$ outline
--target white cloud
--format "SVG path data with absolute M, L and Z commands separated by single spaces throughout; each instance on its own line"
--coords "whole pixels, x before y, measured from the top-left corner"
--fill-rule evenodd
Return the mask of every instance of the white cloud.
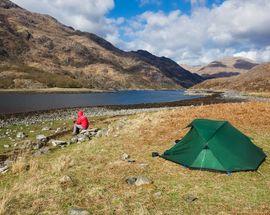
M 14 2 L 23 7 L 32 11 L 41 13 L 48 14 L 54 17 L 64 24 L 69 25 L 77 29 L 91 32 L 96 33 L 102 36 L 106 37 L 107 35 L 114 34 L 118 31 L 117 26 L 119 24 L 119 20 L 110 19 L 106 18 L 106 14 L 115 7 L 114 0 L 77 0 L 79 1 L 71 0 L 13 0 Z
M 152 4 L 159 5 L 159 7 L 162 3 L 162 1 L 160 0 L 136 0 L 139 2 L 139 6 L 142 7 L 146 5 Z
M 270 45 L 270 29 L 269 25 L 270 21 L 270 0 L 228 0 L 219 5 L 215 5 L 211 8 L 202 7 L 198 7 L 193 10 L 190 15 L 185 15 L 178 10 L 172 11 L 166 15 L 163 11 L 155 12 L 148 11 L 130 20 L 125 32 L 130 41 L 125 48 L 128 49 L 146 49 L 159 56 L 164 55 L 170 57 L 179 62 L 192 64 L 205 63 L 222 57 L 239 53 L 243 55 L 247 53 L 249 57 L 255 60 L 266 61 L 270 61 L 270 56 L 259 57 L 262 52 L 263 48 Z M 204 4 L 204 1 L 193 0 L 192 4 Z M 249 54 L 254 52 L 258 54 Z
M 148 11 L 141 14 L 128 20 L 121 18 L 112 19 L 107 17 L 108 12 L 115 7 L 114 0 L 35 0 L 14 0 L 15 3 L 32 11 L 49 14 L 65 24 L 81 30 L 92 32 L 102 36 L 114 44 L 126 50 L 130 50 L 145 49 L 159 56 L 167 56 L 180 63 L 192 64 L 196 65 L 206 63 L 215 59 L 233 55 L 251 58 L 257 61 L 270 61 L 270 29 L 269 25 L 270 21 L 270 0 L 226 0 L 221 5 L 220 0 L 215 0 L 216 3 L 210 8 L 205 7 L 206 0 L 188 0 L 192 6 L 192 10 L 188 15 L 179 10 L 172 11 L 168 13 L 160 11 L 156 12 Z M 142 6 L 148 4 L 161 3 L 161 0 L 135 0 Z
M 268 46 L 262 49 L 256 50 L 255 49 L 253 50 L 239 52 L 234 54 L 235 57 L 243 57 L 252 59 L 259 62 L 266 62 L 270 60 L 270 46 Z

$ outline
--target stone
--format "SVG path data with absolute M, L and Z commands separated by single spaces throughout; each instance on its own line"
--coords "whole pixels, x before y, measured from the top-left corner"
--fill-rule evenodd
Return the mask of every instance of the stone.
M 131 156 L 126 153 L 124 153 L 121 157 L 122 160 L 126 160 L 130 158 L 130 157 Z
M 62 130 L 59 126 L 55 131 L 55 133 L 58 133 L 62 131 Z
M 22 139 L 26 138 L 26 134 L 23 132 L 19 132 L 16 134 L 16 138 L 21 139 Z
M 43 147 L 44 145 L 44 143 L 43 142 L 39 142 L 33 145 L 33 147 L 34 150 L 37 150 Z
M 126 179 L 126 183 L 128 183 L 130 185 L 134 185 L 137 179 L 136 177 L 129 177 Z
M 105 128 L 103 129 L 102 129 L 98 131 L 97 132 L 95 136 L 97 137 L 108 136 L 109 134 L 109 129 Z
M 43 147 L 41 148 L 34 153 L 33 156 L 38 157 L 36 156 L 40 156 L 44 154 L 48 154 L 50 150 L 49 147 Z
M 87 130 L 89 130 L 89 132 L 98 132 L 100 130 L 97 128 L 92 128 Z
M 80 208 L 72 208 L 70 209 L 69 210 L 68 215 L 90 215 L 90 214 L 87 210 Z
M 9 148 L 11 146 L 6 144 L 2 146 L 5 148 Z
M 88 136 L 83 134 L 79 134 L 78 136 L 77 134 L 78 142 L 83 142 L 90 139 L 89 138 Z
M 160 191 L 157 192 L 153 194 L 155 196 L 153 197 L 160 198 L 162 196 L 162 192 Z
M 0 167 L 0 174 L 3 174 L 7 172 L 9 168 L 8 166 L 2 166 L 4 167 Z
M 154 182 L 151 181 L 151 180 L 144 176 L 139 176 L 135 177 L 128 177 L 126 180 L 126 182 L 130 185 L 142 186 L 143 185 L 148 185 Z
M 71 143 L 69 144 L 73 144 L 78 142 L 78 137 L 75 136 L 71 138 L 69 142 Z
M 36 138 L 37 141 L 45 143 L 49 140 L 48 139 L 45 135 L 39 134 L 41 135 L 37 135 Z
M 67 142 L 66 141 L 58 140 L 51 140 L 52 147 L 53 146 L 55 147 L 60 146 L 67 145 Z
M 151 184 L 153 182 L 151 180 L 144 176 L 138 176 L 136 182 L 135 180 L 135 184 L 136 186 L 147 185 Z
M 13 161 L 9 159 L 8 159 L 6 160 L 5 160 L 3 164 L 4 164 L 4 166 L 10 167 L 13 163 Z
M 49 127 L 44 127 L 43 126 L 42 131 L 48 131 L 52 129 Z
M 139 166 L 140 168 L 144 169 L 148 167 L 150 165 L 146 163 L 140 163 Z
M 128 159 L 127 162 L 132 163 L 136 162 L 136 160 L 132 159 Z
M 190 194 L 186 194 L 188 195 L 183 196 L 183 198 L 187 203 L 191 203 L 197 200 L 198 200 L 198 198 Z
M 63 175 L 63 177 L 59 179 L 60 184 L 71 184 L 73 182 L 70 176 L 65 175 L 64 177 Z
M 80 131 L 80 134 L 85 134 L 89 132 L 89 130 L 85 129 L 84 129 Z

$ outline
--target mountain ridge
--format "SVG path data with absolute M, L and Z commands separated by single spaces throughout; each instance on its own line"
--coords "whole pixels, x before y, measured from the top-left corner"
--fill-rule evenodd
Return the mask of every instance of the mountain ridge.
M 221 59 L 213 61 L 206 65 L 193 67 L 192 66 L 182 65 L 185 68 L 191 71 L 192 72 L 196 73 L 207 79 L 218 78 L 236 76 L 246 72 L 259 64 L 255 62 L 254 61 L 247 58 L 237 57 L 226 57 Z
M 144 56 L 139 52 L 125 52 L 114 46 L 109 42 L 95 34 L 76 30 L 69 26 L 63 25 L 54 18 L 48 15 L 33 13 L 22 8 L 8 0 L 2 0 L 0 6 L 0 75 L 1 79 L 0 84 L 0 88 L 31 88 L 31 85 L 41 88 L 52 87 L 83 87 L 93 89 L 109 90 L 116 89 L 176 89 L 190 87 L 204 80 L 200 76 L 193 74 L 186 70 L 170 59 L 154 56 L 154 60 Z M 167 67 L 171 68 L 168 72 Z
M 247 72 L 239 75 L 240 76 L 235 76 L 227 78 L 220 78 L 207 80 L 193 87 L 195 89 L 221 90 L 233 90 L 245 92 L 270 92 L 270 63 L 266 63 L 258 65 L 257 65 Z

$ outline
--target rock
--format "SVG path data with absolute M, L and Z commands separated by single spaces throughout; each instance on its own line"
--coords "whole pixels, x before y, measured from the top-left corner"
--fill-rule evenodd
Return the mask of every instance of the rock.
M 87 210 L 80 208 L 72 208 L 70 209 L 69 210 L 68 215 L 90 215 L 90 214 Z
M 128 177 L 126 180 L 126 182 L 130 185 L 142 186 L 143 185 L 148 185 L 154 182 L 151 181 L 151 180 L 144 176 L 139 176 L 135 177 Z
M 10 9 L 11 8 L 17 8 L 18 6 L 14 3 L 10 1 L 1 1 L 0 4 L 0 8 Z
M 2 146 L 5 148 L 9 148 L 11 146 L 6 144 Z
M 49 127 L 44 127 L 43 126 L 42 131 L 48 131 L 52 129 Z
M 39 143 L 35 143 L 33 146 L 33 149 L 36 150 L 40 149 L 46 144 L 43 142 L 37 142 Z
M 135 180 L 135 185 L 138 186 L 151 184 L 153 182 L 151 180 L 144 176 L 138 176 L 136 182 Z
M 8 166 L 3 166 L 5 167 L 0 167 L 0 174 L 3 174 L 7 172 L 9 168 Z
M 129 177 L 126 179 L 126 183 L 128 183 L 130 185 L 134 185 L 137 179 L 136 177 Z
M 42 156 L 40 155 L 49 153 L 50 150 L 49 147 L 43 147 L 41 148 L 34 153 L 33 156 L 37 156 L 35 157 L 40 156 Z
M 63 175 L 63 177 L 59 179 L 60 184 L 71 184 L 73 182 L 70 176 L 65 175 L 64 177 Z
M 89 130 L 85 129 L 84 129 L 80 131 L 80 134 L 85 134 L 89 132 Z
M 55 147 L 60 146 L 67 145 L 67 142 L 66 141 L 56 140 L 51 140 L 52 147 L 53 146 Z
M 55 131 L 55 133 L 58 133 L 62 131 L 62 130 L 59 126 Z
M 44 135 L 40 134 L 41 135 L 37 135 L 36 138 L 37 141 L 44 143 L 48 142 L 48 138 Z
M 18 132 L 16 135 L 17 138 L 20 139 L 24 139 L 26 136 L 27 135 L 23 132 Z
M 108 136 L 109 132 L 110 131 L 106 128 L 102 129 L 98 131 L 97 132 L 95 136 L 97 137 Z
M 163 192 L 159 191 L 153 194 L 155 196 L 153 197 L 160 198 L 161 197 L 162 193 Z
M 10 167 L 12 165 L 13 161 L 9 159 L 8 159 L 4 161 L 4 166 Z
M 77 143 L 78 141 L 78 137 L 75 136 L 71 138 L 69 142 L 71 144 Z
M 127 162 L 132 163 L 136 162 L 136 160 L 132 159 L 128 159 Z
M 131 156 L 126 153 L 124 153 L 121 157 L 122 160 L 126 160 L 130 158 L 130 157 Z
M 98 132 L 100 130 L 97 128 L 92 128 L 87 130 L 89 130 L 89 132 Z
M 89 138 L 87 135 L 83 134 L 79 134 L 78 136 L 77 134 L 78 142 L 83 142 L 90 139 Z
M 183 198 L 187 203 L 191 203 L 197 200 L 198 198 L 190 194 L 188 194 L 183 197 Z
M 139 164 L 139 167 L 143 169 L 147 168 L 147 167 L 150 165 L 146 163 L 143 163 Z

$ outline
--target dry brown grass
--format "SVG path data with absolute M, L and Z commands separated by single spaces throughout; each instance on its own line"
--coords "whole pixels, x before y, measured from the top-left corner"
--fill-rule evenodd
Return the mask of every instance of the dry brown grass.
M 157 151 L 162 152 L 170 147 L 173 140 L 181 138 L 186 132 L 185 126 L 195 118 L 226 119 L 245 133 L 253 138 L 255 143 L 269 153 L 270 149 L 270 103 L 249 102 L 236 104 L 222 104 L 196 107 L 192 107 L 126 116 L 113 120 L 109 127 L 109 136 L 94 139 L 88 143 L 75 145 L 38 158 L 31 158 L 29 171 L 23 171 L 16 174 L 10 173 L 1 177 L 0 211 L 4 214 L 66 214 L 68 208 L 74 206 L 86 208 L 94 214 L 202 214 L 270 214 L 270 170 L 269 163 L 264 162 L 259 170 L 261 174 L 257 172 L 246 172 L 234 173 L 230 177 L 224 174 L 202 171 L 193 171 L 162 159 L 155 159 L 151 157 L 151 151 Z M 145 187 L 135 187 L 125 184 L 125 178 L 133 175 L 144 175 L 152 179 L 154 183 Z M 65 175 L 71 176 L 74 185 L 64 187 L 59 183 L 59 179 Z M 197 196 L 198 200 L 190 204 L 185 202 L 182 197 L 188 193 Z M 125 152 L 137 161 L 134 163 L 128 163 L 120 160 L 121 156 Z M 161 191 L 161 196 L 155 194 Z

